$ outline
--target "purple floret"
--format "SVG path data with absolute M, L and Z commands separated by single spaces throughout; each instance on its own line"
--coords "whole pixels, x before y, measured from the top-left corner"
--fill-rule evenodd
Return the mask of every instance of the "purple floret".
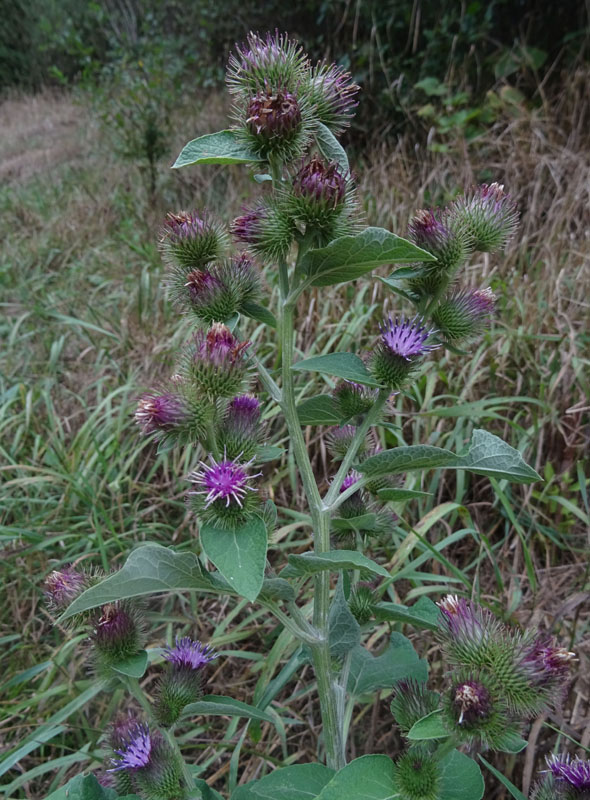
M 176 638 L 174 646 L 166 648 L 164 655 L 165 659 L 177 667 L 194 670 L 200 669 L 206 665 L 216 657 L 209 645 L 204 645 L 200 642 L 189 637 Z
M 114 772 L 126 769 L 133 770 L 141 769 L 147 767 L 150 763 L 153 743 L 148 726 L 145 724 L 138 724 L 120 749 L 114 751 L 120 757 L 112 760 L 114 767 L 107 772 Z
M 556 779 L 564 782 L 578 791 L 586 791 L 590 790 L 590 762 L 583 760 L 578 757 L 572 759 L 568 756 L 562 756 L 552 755 L 547 761 L 550 770 Z
M 427 329 L 421 318 L 417 317 L 411 320 L 402 317 L 393 321 L 390 316 L 387 321 L 380 327 L 382 344 L 391 353 L 409 361 L 428 352 L 437 348 L 439 344 L 426 344 L 425 342 L 434 331 L 433 329 Z

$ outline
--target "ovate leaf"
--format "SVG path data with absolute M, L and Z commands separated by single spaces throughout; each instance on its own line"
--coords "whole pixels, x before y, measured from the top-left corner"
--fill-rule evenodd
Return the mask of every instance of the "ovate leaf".
M 436 261 L 435 257 L 408 241 L 382 228 L 370 227 L 360 233 L 341 237 L 333 241 L 325 247 L 308 251 L 300 262 L 300 271 L 310 277 L 312 285 L 319 286 L 332 285 L 357 279 L 376 268 L 386 264 L 422 261 Z
M 441 772 L 441 778 L 439 800 L 480 800 L 484 797 L 485 785 L 481 771 L 477 763 L 472 758 L 454 749 L 450 754 L 443 759 L 440 764 Z
M 389 757 L 379 754 L 363 756 L 352 761 L 340 770 L 336 774 L 320 793 L 316 800 L 391 800 L 400 796 L 395 787 L 394 768 L 393 762 Z
M 111 665 L 112 669 L 123 675 L 139 679 L 143 676 L 148 664 L 148 656 L 147 651 L 143 650 L 126 659 L 112 664 Z
M 312 371 L 335 376 L 366 385 L 376 387 L 380 385 L 372 375 L 359 357 L 351 353 L 340 352 L 314 357 L 296 362 L 291 368 L 296 371 Z
M 84 592 L 70 605 L 60 619 L 66 619 L 75 614 L 118 600 L 177 590 L 231 591 L 225 581 L 218 576 L 205 572 L 195 554 L 190 552 L 180 553 L 157 544 L 145 544 L 132 552 L 120 570 Z
M 335 774 L 333 770 L 319 763 L 309 763 L 290 766 L 276 770 L 258 780 L 237 788 L 231 796 L 231 800 L 280 800 L 310 800 L 317 797 L 326 785 Z
M 365 570 L 389 578 L 390 576 L 387 570 L 357 551 L 342 549 L 319 554 L 312 552 L 300 554 L 289 554 L 288 559 L 288 564 L 281 572 L 281 578 L 304 577 L 323 571 L 331 571 L 335 572 L 345 569 L 356 569 Z
M 536 472 L 525 463 L 520 452 L 496 436 L 483 430 L 475 430 L 467 452 L 457 455 L 446 449 L 424 445 L 403 446 L 381 452 L 369 458 L 356 468 L 362 473 L 370 477 L 431 468 L 464 469 L 477 474 L 499 479 L 503 478 L 518 483 L 530 483 L 541 478 Z
M 347 690 L 352 694 L 357 695 L 383 688 L 393 687 L 394 683 L 401 679 L 411 677 L 420 682 L 427 679 L 428 670 L 426 661 L 420 659 L 409 640 L 401 634 L 394 632 L 390 638 L 390 642 L 384 653 L 378 656 L 374 656 L 362 646 L 355 647 L 352 653 L 351 664 Z
M 413 725 L 408 734 L 408 739 L 413 741 L 432 740 L 446 738 L 450 735 L 443 723 L 443 713 L 441 709 L 437 709 L 419 720 Z
M 200 541 L 205 553 L 236 592 L 252 602 L 256 599 L 263 585 L 268 539 L 266 527 L 262 519 L 256 515 L 238 528 L 234 529 L 217 528 L 212 525 L 203 525 L 200 529 Z
M 437 606 L 428 597 L 422 597 L 410 607 L 399 604 L 385 602 L 377 604 L 374 609 L 376 619 L 380 621 L 387 620 L 409 623 L 417 627 L 433 630 L 438 629 L 438 620 L 440 612 Z
M 350 610 L 344 594 L 342 575 L 338 582 L 329 613 L 328 623 L 330 651 L 333 657 L 343 656 L 353 648 L 360 644 L 361 636 L 360 626 Z
M 334 398 L 329 395 L 325 394 L 309 398 L 298 405 L 297 409 L 300 422 L 301 425 L 338 425 L 342 421 L 340 412 Z
M 235 131 L 229 130 L 224 130 L 219 132 L 202 136 L 187 143 L 174 163 L 172 168 L 179 168 L 199 164 L 242 164 L 255 162 L 263 160 L 251 150 Z

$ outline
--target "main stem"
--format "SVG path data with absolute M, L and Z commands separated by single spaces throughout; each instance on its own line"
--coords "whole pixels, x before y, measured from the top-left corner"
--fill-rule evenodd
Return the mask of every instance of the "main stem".
M 314 476 L 298 416 L 295 400 L 292 369 L 295 341 L 294 314 L 294 302 L 283 297 L 280 324 L 282 359 L 282 409 L 287 423 L 293 451 L 308 502 L 314 527 L 314 549 L 317 554 L 330 550 L 330 511 L 324 507 Z M 327 766 L 338 770 L 345 765 L 344 750 L 338 712 L 337 679 L 333 673 L 329 645 L 328 619 L 330 599 L 329 573 L 325 571 L 317 574 L 314 580 L 314 602 L 313 623 L 318 635 L 316 642 L 310 645 L 317 684 L 322 722 Z

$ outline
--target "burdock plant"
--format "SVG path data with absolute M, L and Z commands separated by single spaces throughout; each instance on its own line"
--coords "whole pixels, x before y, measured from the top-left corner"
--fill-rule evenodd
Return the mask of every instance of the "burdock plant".
M 466 261 L 474 251 L 499 249 L 513 235 L 517 219 L 516 207 L 498 184 L 473 188 L 445 208 L 418 211 L 409 224 L 409 239 L 378 227 L 364 227 L 346 153 L 338 139 L 354 113 L 358 88 L 342 67 L 323 63 L 313 66 L 298 44 L 284 34 L 250 35 L 230 58 L 227 81 L 232 99 L 232 128 L 191 141 L 178 156 L 175 168 L 206 164 L 235 165 L 253 172 L 253 197 L 237 218 L 225 224 L 199 209 L 170 213 L 160 235 L 171 298 L 195 327 L 167 378 L 139 398 L 136 415 L 139 431 L 161 451 L 184 447 L 186 469 L 188 512 L 194 536 L 171 548 L 149 543 L 137 547 L 119 571 L 87 589 L 71 571 L 49 579 L 55 609 L 72 600 L 64 618 L 94 609 L 88 634 L 104 684 L 122 683 L 146 716 L 116 744 L 110 775 L 124 774 L 127 788 L 145 798 L 210 796 L 212 790 L 183 761 L 175 731 L 200 714 L 236 715 L 288 729 L 296 719 L 269 705 L 302 664 L 316 677 L 305 693 L 318 697 L 309 707 L 320 732 L 316 751 L 326 767 L 289 766 L 238 790 L 239 798 L 293 796 L 421 800 L 456 800 L 456 786 L 466 787 L 460 797 L 481 800 L 485 786 L 474 755 L 485 750 L 519 751 L 530 718 L 560 704 L 572 655 L 547 635 L 507 627 L 483 606 L 460 597 L 446 597 L 438 607 L 424 595 L 410 608 L 397 603 L 393 588 L 402 562 L 426 534 L 405 525 L 403 503 L 420 494 L 402 476 L 444 467 L 526 484 L 538 478 L 517 451 L 492 434 L 479 429 L 453 453 L 434 442 L 403 442 L 403 419 L 390 422 L 393 395 L 412 397 L 423 375 L 444 350 L 473 346 L 493 323 L 495 298 L 488 286 L 466 286 Z M 259 604 L 284 630 L 261 668 L 255 708 L 223 696 L 200 697 L 212 650 L 182 633 L 173 646 L 145 651 L 145 622 L 134 598 L 154 591 L 201 591 Z M 310 293 L 360 279 L 370 280 L 376 267 L 403 264 L 384 282 L 394 290 L 391 313 L 378 313 L 368 333 L 347 352 L 327 352 L 307 358 L 297 345 L 299 312 L 308 313 Z M 355 697 L 384 689 L 393 692 L 392 711 L 407 742 L 401 752 L 366 756 L 346 764 Z M 363 643 L 377 625 L 408 623 L 435 631 L 448 672 L 441 687 L 428 688 L 426 663 L 397 629 L 376 658 Z M 330 480 L 315 475 L 304 426 L 330 426 L 325 441 L 333 463 Z M 551 779 L 565 798 L 585 790 L 583 768 L 576 763 L 551 762 Z M 273 533 L 280 519 L 283 533 L 293 521 L 310 537 L 281 563 L 287 539 L 275 550 Z M 303 510 L 270 479 L 280 458 L 305 506 Z M 365 554 L 370 541 L 384 542 L 392 572 Z M 285 450 L 273 441 L 277 418 L 286 424 Z M 228 768 L 234 786 L 245 727 Z M 139 684 L 150 659 L 159 673 L 158 681 Z M 411 582 L 422 573 L 401 571 Z M 254 345 L 266 331 L 268 346 Z M 285 652 L 290 661 L 283 671 L 279 663 Z M 182 742 L 191 747 L 190 727 Z M 404 547 L 394 552 L 405 530 Z M 427 549 L 415 564 L 424 566 Z

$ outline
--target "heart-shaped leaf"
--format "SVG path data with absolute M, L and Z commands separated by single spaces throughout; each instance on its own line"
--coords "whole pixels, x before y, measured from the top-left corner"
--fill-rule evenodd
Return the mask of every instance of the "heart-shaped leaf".
M 296 371 L 312 371 L 335 376 L 369 386 L 376 387 L 380 385 L 372 375 L 359 357 L 351 353 L 337 352 L 307 359 L 296 362 L 291 368 Z
M 179 168 L 199 164 L 243 164 L 261 161 L 262 159 L 248 147 L 245 141 L 234 130 L 224 130 L 217 133 L 207 134 L 190 141 L 184 147 L 175 162 L 172 168 Z
M 345 569 L 354 569 L 365 570 L 389 578 L 390 576 L 386 569 L 377 564 L 359 552 L 350 550 L 337 550 L 319 554 L 312 552 L 300 554 L 289 554 L 288 559 L 288 564 L 281 572 L 282 578 L 308 576 L 323 571 L 337 571 Z

